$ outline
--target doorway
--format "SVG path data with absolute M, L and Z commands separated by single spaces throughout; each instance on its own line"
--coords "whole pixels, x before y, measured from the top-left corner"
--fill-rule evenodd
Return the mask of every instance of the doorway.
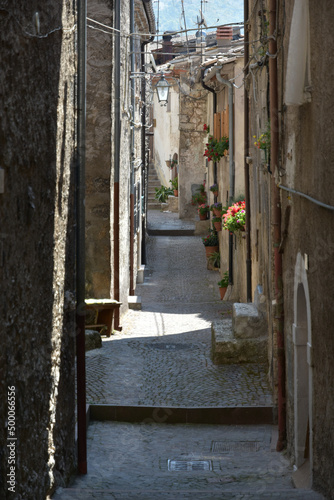
M 312 482 L 312 370 L 312 348 L 311 329 L 310 306 L 306 269 L 304 258 L 298 253 L 295 271 L 294 314 L 293 334 L 294 354 L 294 434 L 295 464 L 298 470 L 302 468 L 310 487 Z

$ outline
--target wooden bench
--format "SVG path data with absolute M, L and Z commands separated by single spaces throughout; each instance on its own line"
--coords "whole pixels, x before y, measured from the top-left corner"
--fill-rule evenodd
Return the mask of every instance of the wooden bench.
M 102 330 L 102 334 L 104 334 L 108 337 L 110 337 L 112 330 L 113 318 L 114 310 L 120 307 L 122 303 L 112 299 L 86 299 L 85 302 L 86 306 L 86 310 L 92 310 L 97 312 L 96 323 L 88 325 L 84 325 L 86 329 L 95 329 Z

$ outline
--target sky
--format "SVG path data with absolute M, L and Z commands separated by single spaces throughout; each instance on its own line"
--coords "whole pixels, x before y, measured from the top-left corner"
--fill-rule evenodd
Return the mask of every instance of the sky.
M 204 17 L 208 26 L 213 26 L 230 23 L 243 22 L 243 8 L 244 0 L 184 0 L 183 2 L 186 21 L 186 28 L 196 28 L 197 18 L 200 14 L 201 4 Z M 182 8 L 182 0 L 152 0 L 156 21 L 159 21 L 159 35 L 166 31 L 180 30 L 185 28 L 185 23 Z M 191 33 L 195 34 L 195 31 Z

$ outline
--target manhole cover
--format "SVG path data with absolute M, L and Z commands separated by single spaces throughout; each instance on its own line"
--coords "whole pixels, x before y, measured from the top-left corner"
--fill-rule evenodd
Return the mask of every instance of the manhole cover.
M 191 348 L 191 346 L 187 344 L 183 344 L 175 343 L 176 344 L 168 343 L 151 343 L 146 345 L 149 347 L 152 347 L 156 349 L 170 351 L 182 350 Z
M 168 470 L 173 471 L 208 471 L 212 470 L 212 465 L 211 461 L 204 460 L 200 461 L 200 460 L 196 461 L 172 460 L 168 460 Z
M 256 441 L 212 441 L 211 451 L 214 452 L 224 453 L 235 452 L 255 452 L 259 451 L 260 447 L 260 443 Z

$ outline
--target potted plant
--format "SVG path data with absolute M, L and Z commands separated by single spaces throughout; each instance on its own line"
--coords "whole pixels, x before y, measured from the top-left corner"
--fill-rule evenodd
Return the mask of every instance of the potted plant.
M 174 196 L 177 197 L 178 197 L 178 177 L 176 177 L 168 182 L 172 183 L 171 184 L 174 192 Z
M 257 140 L 253 143 L 259 150 L 263 150 L 264 151 L 265 159 L 265 163 L 270 163 L 270 157 L 269 159 L 270 152 L 271 136 L 270 121 L 266 124 L 266 128 L 265 132 L 261 134 L 258 138 L 254 135 L 253 138 Z
M 209 206 L 205 204 L 202 204 L 198 206 L 198 213 L 201 221 L 202 220 L 206 220 L 209 210 Z
M 216 184 L 213 184 L 212 187 L 211 185 L 209 189 L 213 194 L 213 195 L 217 197 L 218 195 L 218 184 L 214 183 Z
M 198 192 L 200 193 L 195 193 L 192 197 L 192 205 L 196 205 L 205 204 L 207 200 L 206 193 L 204 192 L 205 193 Z
M 245 227 L 246 217 L 246 212 L 245 201 L 241 201 L 235 203 L 228 208 L 227 211 L 223 216 L 223 229 L 229 230 L 230 232 L 234 232 L 238 230 L 244 231 Z
M 196 204 L 200 205 L 201 204 L 205 204 L 207 200 L 207 195 L 205 191 L 205 181 L 203 181 L 203 183 L 196 189 L 197 193 L 195 193 L 192 197 L 192 205 L 196 205 Z
M 202 236 L 202 241 L 205 247 L 206 255 L 206 257 L 209 257 L 212 253 L 220 251 L 219 250 L 219 242 L 218 237 L 216 232 L 212 230 L 209 230 L 209 234 L 207 236 L 203 237 Z
M 219 217 L 221 216 L 222 204 L 223 203 L 217 202 L 210 206 L 210 209 L 213 213 L 215 217 Z
M 161 188 L 155 188 L 155 199 L 162 203 L 165 203 L 170 195 L 173 195 L 173 192 L 171 188 L 164 186 L 159 187 Z
M 210 133 L 210 128 L 204 123 L 204 130 L 209 134 L 208 141 L 206 144 L 206 148 L 203 156 L 209 161 L 219 162 L 222 157 L 226 155 L 227 151 L 229 148 L 229 141 L 228 137 L 224 136 L 219 139 L 215 139 Z
M 220 266 L 220 252 L 218 251 L 216 252 L 211 253 L 207 259 L 208 266 L 208 269 L 215 270 L 219 270 Z
M 217 232 L 222 230 L 222 218 L 220 217 L 213 217 L 212 220 L 213 226 L 214 224 L 215 229 Z
M 224 297 L 229 283 L 229 273 L 230 272 L 226 271 L 223 276 L 223 277 L 218 283 L 221 299 L 222 301 Z

